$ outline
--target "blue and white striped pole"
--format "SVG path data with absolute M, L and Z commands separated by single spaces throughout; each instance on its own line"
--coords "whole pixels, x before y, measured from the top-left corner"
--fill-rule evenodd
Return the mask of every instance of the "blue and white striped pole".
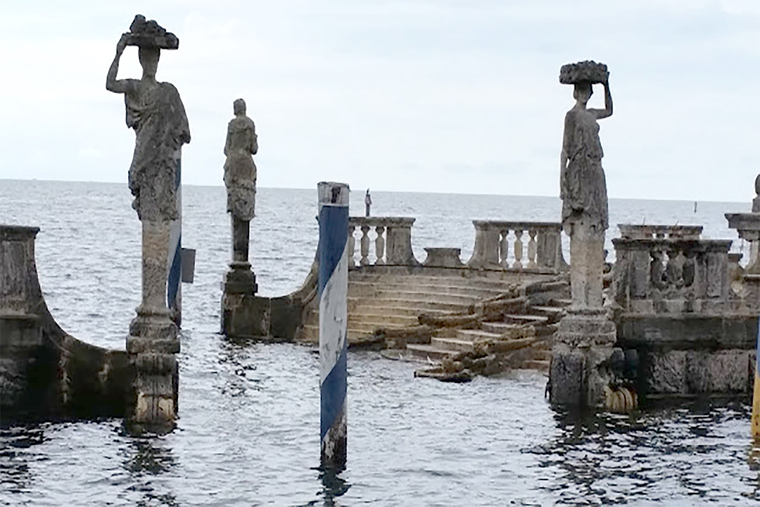
M 347 437 L 346 406 L 347 384 L 347 325 L 348 259 L 347 250 L 349 207 L 349 185 L 340 183 L 320 182 L 318 186 L 319 208 L 318 280 L 321 417 L 320 425 L 321 443 L 321 463 L 323 468 L 334 470 L 344 470 L 346 461 Z
M 174 158 L 176 164 L 175 179 L 175 184 L 177 212 L 177 219 L 170 222 L 170 235 L 167 266 L 167 305 L 171 314 L 172 319 L 179 328 L 181 321 L 181 243 L 182 221 L 181 178 L 181 149 L 177 149 Z

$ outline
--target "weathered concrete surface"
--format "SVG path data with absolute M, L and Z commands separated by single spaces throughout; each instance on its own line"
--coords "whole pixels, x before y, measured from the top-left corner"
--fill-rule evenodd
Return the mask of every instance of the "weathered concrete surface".
M 42 418 L 124 416 L 134 399 L 133 382 L 134 372 L 125 351 L 103 349 L 77 340 L 62 330 L 51 316 L 43 298 L 37 274 L 34 256 L 34 240 L 39 228 L 14 226 L 0 226 L 0 418 Z
M 626 315 L 621 317 L 618 327 L 618 345 L 626 350 L 636 349 L 639 358 L 638 373 L 640 395 L 654 395 L 747 394 L 751 393 L 758 321 L 757 317 L 749 315 L 714 316 L 689 314 L 679 316 L 667 315 Z

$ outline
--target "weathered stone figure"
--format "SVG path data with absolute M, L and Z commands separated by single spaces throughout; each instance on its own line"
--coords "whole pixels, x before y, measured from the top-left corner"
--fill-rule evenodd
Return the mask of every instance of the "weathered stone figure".
M 233 261 L 248 262 L 249 238 L 249 231 L 250 221 L 255 215 L 256 177 L 256 168 L 252 156 L 256 154 L 258 150 L 257 136 L 254 123 L 246 114 L 246 104 L 242 98 L 234 101 L 233 106 L 235 117 L 229 122 L 224 152 L 227 158 L 224 167 L 224 180 L 227 191 L 227 211 L 231 214 L 233 242 Z
M 597 120 L 612 115 L 612 100 L 609 88 L 607 66 L 591 61 L 563 66 L 560 72 L 560 83 L 574 85 L 575 106 L 566 114 L 561 155 L 561 174 L 560 179 L 563 229 L 570 236 L 572 305 L 560 323 L 551 368 L 552 402 L 560 404 L 599 406 L 604 399 L 604 389 L 611 377 L 607 364 L 612 356 L 616 330 L 614 325 L 606 316 L 603 306 L 603 281 L 605 232 L 608 227 L 608 206 L 605 175 L 601 165 L 603 153 L 599 137 Z M 602 83 L 605 90 L 605 109 L 587 109 L 587 103 L 592 94 L 592 83 Z
M 602 273 L 604 261 L 604 237 L 608 224 L 608 205 L 605 175 L 601 163 L 603 152 L 599 138 L 597 119 L 612 116 L 612 100 L 608 82 L 608 74 L 606 66 L 592 62 L 583 62 L 564 66 L 561 71 L 560 82 L 574 85 L 575 105 L 565 116 L 561 161 L 560 194 L 562 201 L 562 225 L 571 240 L 573 306 L 602 307 Z M 605 109 L 587 109 L 587 104 L 593 92 L 592 82 L 602 82 L 605 90 Z
M 249 261 L 249 248 L 250 220 L 255 216 L 255 204 L 257 171 L 252 156 L 258 152 L 258 145 L 254 122 L 246 114 L 246 105 L 244 99 L 236 99 L 233 104 L 235 117 L 229 122 L 224 150 L 226 157 L 224 168 L 224 180 L 227 190 L 227 211 L 231 214 L 232 232 L 232 258 L 229 271 L 225 274 L 222 301 L 222 331 L 225 335 L 236 338 L 266 335 L 265 326 L 267 311 L 259 302 L 255 295 L 257 290 L 256 278 Z
M 561 158 L 561 173 L 560 196 L 563 202 L 562 213 L 562 222 L 584 218 L 591 224 L 604 230 L 608 229 L 608 205 L 605 175 L 601 163 L 603 152 L 598 133 L 600 129 L 596 120 L 612 116 L 612 99 L 607 80 L 603 82 L 605 93 L 605 109 L 587 109 L 587 103 L 593 93 L 592 83 L 588 81 L 575 83 L 573 96 L 576 100 L 574 107 L 566 113 Z
M 190 133 L 183 105 L 176 88 L 171 84 L 156 81 L 156 73 L 161 49 L 177 49 L 179 40 L 154 22 L 137 15 L 130 27 L 130 32 L 123 34 L 117 44 L 116 55 L 108 71 L 106 87 L 111 92 L 125 94 L 126 124 L 136 132 L 135 150 L 129 172 L 129 187 L 135 197 L 133 205 L 142 223 L 143 258 L 142 263 L 142 301 L 130 326 L 130 335 L 127 339 L 127 350 L 135 369 L 135 406 L 129 421 L 139 424 L 170 423 L 175 419 L 177 410 L 178 372 L 175 355 L 179 350 L 178 329 L 171 319 L 167 304 L 167 264 L 170 236 L 170 222 L 178 217 L 177 194 L 177 181 L 179 174 L 181 146 L 190 141 Z M 139 46 L 139 60 L 143 70 L 142 79 L 117 80 L 119 61 L 127 45 Z

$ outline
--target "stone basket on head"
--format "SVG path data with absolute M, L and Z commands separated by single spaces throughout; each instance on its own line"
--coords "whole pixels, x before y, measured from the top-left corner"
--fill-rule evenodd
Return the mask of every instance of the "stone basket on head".
M 175 34 L 168 32 L 154 20 L 147 20 L 143 15 L 137 14 L 130 26 L 130 31 L 126 33 L 127 37 L 127 46 L 149 47 L 174 50 L 179 48 L 179 40 Z
M 561 66 L 559 79 L 561 84 L 574 84 L 582 82 L 599 83 L 603 83 L 607 81 L 609 73 L 605 64 L 599 63 L 589 60 Z

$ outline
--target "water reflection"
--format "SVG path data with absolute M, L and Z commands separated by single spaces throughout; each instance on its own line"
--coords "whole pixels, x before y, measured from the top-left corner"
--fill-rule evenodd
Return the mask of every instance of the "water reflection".
M 167 484 L 168 480 L 155 480 L 159 477 L 168 474 L 176 467 L 176 461 L 170 449 L 164 446 L 159 438 L 153 437 L 129 437 L 126 451 L 128 455 L 122 466 L 129 472 L 133 484 L 127 490 L 136 494 L 140 497 L 136 501 L 136 506 L 161 505 L 172 507 L 179 505 L 174 491 L 161 491 L 161 486 Z
M 741 422 L 747 419 L 746 407 L 739 403 L 730 403 L 715 407 L 709 400 L 676 407 L 664 406 L 629 415 L 585 412 L 559 412 L 555 414 L 557 433 L 547 444 L 533 448 L 529 452 L 539 455 L 538 464 L 551 479 L 538 488 L 553 493 L 562 502 L 594 501 L 604 503 L 625 503 L 639 499 L 655 502 L 672 499 L 672 488 L 683 490 L 689 496 L 708 498 L 725 492 L 711 480 L 724 472 L 724 466 L 741 458 L 741 450 L 726 436 L 732 436 L 734 420 Z M 749 452 L 750 469 L 760 470 L 760 444 Z M 760 487 L 758 482 L 755 492 L 748 496 L 756 496 Z
M 246 396 L 251 385 L 251 380 L 248 379 L 249 374 L 255 371 L 256 367 L 251 356 L 252 351 L 255 352 L 255 342 L 245 339 L 234 339 L 226 338 L 220 342 L 221 349 L 219 355 L 220 374 L 222 375 L 223 383 L 221 387 L 221 394 L 225 396 L 229 396 L 234 398 Z M 252 380 L 256 382 L 257 378 Z
M 338 499 L 342 496 L 349 490 L 351 486 L 341 475 L 344 469 L 336 470 L 329 468 L 316 468 L 319 473 L 319 479 L 322 485 L 322 489 L 318 495 L 321 499 L 313 500 L 302 507 L 315 507 L 319 505 L 326 507 L 339 507 L 343 504 L 338 503 Z
M 12 493 L 22 493 L 31 491 L 34 481 L 34 476 L 28 463 L 29 455 L 26 449 L 44 442 L 44 434 L 43 429 L 36 425 L 12 427 L 0 427 L 0 474 L 2 486 L 0 491 Z

